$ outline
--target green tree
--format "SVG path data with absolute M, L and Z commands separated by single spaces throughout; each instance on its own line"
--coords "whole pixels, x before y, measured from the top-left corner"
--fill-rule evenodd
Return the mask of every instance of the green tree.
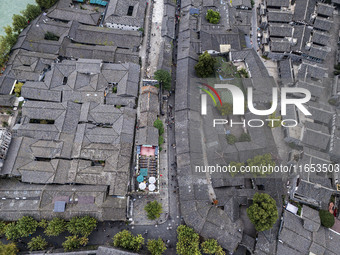
M 184 225 L 180 225 L 177 229 L 177 235 L 178 241 L 176 245 L 176 248 L 177 254 L 182 255 L 200 255 L 201 253 L 199 247 L 199 236 L 193 229 L 189 227 Z
M 139 251 L 144 243 L 144 239 L 140 234 L 136 236 L 133 236 L 130 231 L 126 230 L 123 230 L 115 235 L 113 239 L 113 245 L 116 247 L 118 247 L 130 250 Z
M 35 233 L 38 226 L 38 222 L 36 220 L 29 216 L 24 216 L 18 220 L 16 226 L 18 231 L 20 235 L 20 237 L 27 237 L 32 234 Z
M 163 122 L 158 118 L 159 119 L 155 120 L 153 125 L 155 125 L 153 126 L 159 130 L 159 135 L 162 135 L 164 133 L 164 129 Z
M 164 139 L 163 136 L 159 136 L 158 141 L 159 146 L 160 146 L 164 143 Z
M 163 123 L 159 118 L 153 122 L 155 123 L 153 124 L 155 128 L 159 129 L 163 128 Z
M 21 237 L 15 222 L 14 222 L 7 224 L 5 230 L 5 235 L 8 240 L 15 240 Z
M 171 88 L 171 76 L 169 72 L 165 70 L 159 69 L 161 70 L 157 70 L 154 74 L 154 78 L 161 84 L 163 89 L 166 90 L 170 90 Z
M 253 198 L 253 204 L 248 208 L 247 209 L 247 214 L 251 222 L 255 225 L 255 229 L 260 232 L 261 231 L 263 231 L 271 229 L 277 220 L 278 218 L 278 211 L 276 206 L 276 202 L 270 195 L 263 193 L 256 193 Z
M 160 238 L 156 239 L 149 239 L 148 243 L 147 244 L 147 248 L 149 252 L 153 255 L 162 255 L 167 248 L 166 247 L 162 239 Z
M 28 23 L 25 17 L 21 15 L 15 14 L 14 14 L 12 18 L 13 20 L 13 31 L 16 32 L 20 33 L 21 31 L 22 30 L 27 27 Z
M 148 202 L 147 204 L 144 208 L 144 209 L 147 213 L 147 215 L 148 219 L 153 220 L 154 220 L 160 217 L 160 215 L 163 211 L 161 203 L 160 203 L 155 200 L 156 201 Z
M 265 175 L 264 174 L 270 173 L 272 172 L 267 169 L 266 173 L 265 171 L 264 173 L 262 167 L 264 166 L 270 167 L 269 166 L 275 167 L 275 162 L 272 158 L 271 154 L 269 153 L 267 153 L 267 154 L 255 156 L 256 157 L 247 160 L 248 167 L 249 165 L 250 167 L 257 166 L 261 166 L 261 168 L 258 169 L 262 171 L 261 172 L 257 172 L 253 174 Z
M 43 250 L 47 247 L 48 243 L 47 242 L 44 238 L 39 235 L 40 236 L 34 237 L 32 238 L 30 242 L 28 242 L 27 246 L 30 251 L 34 251 Z
M 18 82 L 19 83 L 15 84 L 14 89 L 14 91 L 17 97 L 19 97 L 21 93 L 22 85 L 23 87 L 24 83 Z
M 95 229 L 97 225 L 97 220 L 94 218 L 89 216 L 86 216 L 82 217 L 74 217 L 69 221 L 67 225 L 67 229 L 71 234 L 76 235 L 81 235 L 85 237 L 89 236 L 94 229 Z
M 18 34 L 14 32 L 11 26 L 5 26 L 4 29 L 6 36 L 3 37 L 4 43 L 6 50 L 10 51 L 10 50 L 15 44 L 17 42 Z
M 39 16 L 41 12 L 41 8 L 37 5 L 28 4 L 25 10 L 21 11 L 21 12 L 26 19 L 26 20 L 31 21 L 32 21 Z
M 207 11 L 206 18 L 208 22 L 214 24 L 218 24 L 220 20 L 221 17 L 219 12 L 215 11 L 211 9 L 208 9 Z
M 222 107 L 219 103 L 217 106 L 217 109 L 220 113 L 222 116 L 227 115 L 228 115 L 232 114 L 233 110 L 233 105 L 229 103 L 223 103 Z
M 275 128 L 281 126 L 281 122 L 282 118 L 281 116 L 276 116 L 276 112 L 272 113 L 271 115 L 269 115 L 268 119 L 272 121 L 270 121 L 268 122 L 268 126 L 272 128 Z
M 62 244 L 63 247 L 65 251 L 71 251 L 79 248 L 80 246 L 80 238 L 79 240 L 78 236 L 74 235 L 75 236 L 70 236 L 66 237 L 66 239 Z
M 195 70 L 198 77 L 200 77 L 204 78 L 209 76 L 213 74 L 214 72 L 214 66 L 216 62 L 216 59 L 211 56 L 206 50 L 202 55 L 199 56 L 199 61 L 195 66 Z
M 54 218 L 50 221 L 49 221 L 47 226 L 44 232 L 47 236 L 58 236 L 66 230 L 66 224 L 65 220 L 58 218 Z
M 40 7 L 42 9 L 47 9 L 54 5 L 55 4 L 57 0 L 36 0 L 36 2 Z
M 0 241 L 0 255 L 15 255 L 19 252 L 18 248 L 17 248 L 15 243 L 10 243 L 6 245 L 1 243 Z
M 327 228 L 331 228 L 335 223 L 335 221 L 334 217 L 329 211 L 325 210 L 320 210 L 319 213 L 319 215 L 321 222 L 322 225 Z
M 6 226 L 5 222 L 1 221 L 0 222 L 0 237 L 4 235 L 6 231 Z
M 225 252 L 224 252 L 222 247 L 218 244 L 217 240 L 213 239 L 209 239 L 202 243 L 202 249 L 203 253 L 209 254 L 224 255 L 225 255 Z

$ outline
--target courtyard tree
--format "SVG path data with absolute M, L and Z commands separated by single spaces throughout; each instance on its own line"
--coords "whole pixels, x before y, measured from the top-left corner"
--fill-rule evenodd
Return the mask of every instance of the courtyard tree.
M 262 171 L 262 166 L 267 166 L 267 167 L 271 166 L 273 167 L 276 165 L 274 160 L 273 159 L 271 154 L 269 153 L 262 155 L 258 155 L 253 158 L 247 160 L 248 167 L 249 165 L 250 167 L 257 166 L 261 166 L 261 171 Z M 272 172 L 268 170 L 267 172 L 263 172 L 259 172 L 258 174 L 263 175 L 267 173 L 271 173 Z M 254 174 L 256 174 L 255 172 Z
M 85 216 L 83 217 L 73 217 L 67 224 L 67 229 L 71 234 L 76 235 L 81 235 L 85 237 L 89 236 L 94 229 L 95 229 L 97 225 L 97 220 L 94 218 L 89 216 Z
M 214 24 L 218 24 L 220 20 L 221 17 L 219 12 L 217 11 L 211 10 L 213 9 L 208 9 L 207 11 L 206 18 L 208 22 Z
M 65 231 L 66 231 L 66 224 L 65 220 L 61 219 L 56 217 L 57 218 L 54 218 L 50 221 L 49 221 L 47 226 L 44 232 L 47 236 L 58 236 Z
M 268 126 L 272 128 L 280 127 L 281 126 L 281 122 L 282 118 L 281 116 L 276 116 L 276 112 L 272 113 L 271 116 L 270 114 L 268 118 L 270 121 L 268 122 Z
M 177 229 L 177 235 L 178 241 L 176 245 L 176 248 L 177 254 L 182 255 L 200 255 L 201 253 L 199 247 L 199 236 L 193 229 L 189 227 L 184 225 L 180 225 Z
M 132 250 L 138 252 L 141 248 L 144 243 L 144 238 L 139 233 L 137 236 L 133 236 L 130 231 L 126 230 L 123 230 L 115 235 L 113 239 L 113 245 L 116 247 L 124 248 L 125 249 Z
M 41 12 L 41 8 L 37 5 L 28 4 L 25 10 L 21 11 L 21 12 L 26 19 L 27 21 L 31 21 L 38 17 L 39 16 Z
M 153 255 L 162 255 L 165 251 L 167 249 L 165 245 L 165 244 L 161 238 L 157 238 L 159 239 L 150 239 L 147 244 L 147 248 L 149 252 Z
M 34 251 L 43 250 L 47 247 L 48 243 L 47 242 L 44 238 L 39 235 L 40 236 L 34 237 L 32 238 L 30 242 L 29 241 L 27 246 L 30 251 Z
M 224 252 L 222 247 L 218 244 L 217 240 L 213 239 L 209 239 L 202 243 L 202 249 L 203 253 L 208 254 L 225 255 L 225 252 Z
M 255 225 L 255 229 L 260 232 L 263 231 L 271 229 L 277 220 L 278 218 L 278 212 L 276 204 L 276 202 L 270 195 L 263 193 L 256 193 L 253 198 L 253 204 L 248 208 L 247 209 L 247 214 L 251 222 Z
M 19 251 L 15 243 L 3 244 L 1 241 L 0 244 L 0 255 L 16 255 Z
M 21 91 L 22 87 L 24 84 L 24 83 L 19 82 L 17 83 L 16 83 L 14 87 L 14 91 L 17 97 L 19 97 L 21 95 Z
M 197 64 L 195 66 L 195 70 L 198 77 L 200 77 L 204 78 L 209 76 L 213 74 L 214 72 L 214 68 L 216 61 L 216 59 L 211 56 L 206 50 L 204 53 L 199 56 L 199 60 Z
M 36 220 L 29 216 L 24 216 L 18 220 L 16 226 L 19 233 L 20 237 L 27 237 L 35 232 L 38 226 L 38 222 Z
M 171 76 L 169 72 L 165 70 L 159 69 L 161 70 L 157 70 L 154 74 L 154 78 L 161 84 L 163 89 L 166 90 L 170 90 L 171 88 Z
M 320 210 L 319 213 L 319 215 L 321 222 L 322 225 L 327 228 L 331 228 L 335 223 L 335 221 L 334 217 L 329 211 L 325 210 Z
M 220 113 L 223 116 L 232 114 L 233 110 L 233 105 L 229 103 L 223 103 L 223 105 L 218 104 L 216 108 L 217 108 L 217 109 Z
M 163 211 L 161 203 L 160 203 L 155 200 L 156 201 L 148 202 L 147 204 L 144 208 L 144 209 L 147 213 L 147 215 L 148 219 L 153 220 L 154 220 L 160 217 L 160 215 Z

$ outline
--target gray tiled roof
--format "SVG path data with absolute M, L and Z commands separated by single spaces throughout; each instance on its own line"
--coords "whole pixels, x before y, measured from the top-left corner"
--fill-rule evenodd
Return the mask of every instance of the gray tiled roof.
M 290 42 L 286 39 L 281 39 L 271 38 L 270 45 L 270 50 L 273 52 L 290 52 L 291 50 L 291 46 Z
M 267 0 L 266 3 L 268 7 L 289 7 L 290 1 L 288 0 Z
M 279 24 L 273 23 L 269 25 L 269 32 L 270 36 L 279 37 L 292 37 L 293 33 L 293 26 L 292 26 L 288 24 Z
M 13 180 L 1 181 L 0 190 L 0 198 L 8 198 L 0 201 L 0 217 L 4 220 L 8 221 L 17 220 L 23 216 L 31 216 L 38 220 L 43 219 L 51 219 L 61 215 L 53 212 L 55 201 L 61 200 L 66 202 L 66 208 L 62 218 L 69 219 L 75 216 L 85 215 L 89 215 L 94 217 L 101 221 L 106 220 L 125 220 L 126 203 L 126 199 L 119 198 L 115 198 L 111 196 L 106 196 L 107 186 L 81 185 L 44 185 L 26 184 Z M 90 198 L 95 203 L 82 203 L 82 197 Z M 21 210 L 25 207 L 25 211 Z
M 317 9 L 316 10 L 317 14 L 323 15 L 325 16 L 332 17 L 333 15 L 334 7 L 331 5 L 319 2 L 317 5 Z
M 312 15 L 314 11 L 316 4 L 316 0 L 301 0 L 295 2 L 295 8 L 294 13 L 293 20 L 299 22 L 299 21 L 303 21 L 309 23 L 311 22 Z
M 108 5 L 106 15 L 103 23 L 111 23 L 115 24 L 132 26 L 143 27 L 144 23 L 144 19 L 146 6 L 146 1 L 140 0 L 111 0 Z M 131 16 L 127 16 L 130 6 L 133 6 L 133 11 Z
M 288 22 L 292 21 L 293 14 L 291 12 L 285 11 L 281 11 L 270 9 L 269 8 L 267 13 L 268 15 L 268 21 L 271 22 L 275 22 L 290 23 Z
M 316 17 L 314 24 L 314 28 L 321 29 L 319 30 L 329 31 L 331 29 L 333 22 L 333 20 L 331 19 L 319 17 Z

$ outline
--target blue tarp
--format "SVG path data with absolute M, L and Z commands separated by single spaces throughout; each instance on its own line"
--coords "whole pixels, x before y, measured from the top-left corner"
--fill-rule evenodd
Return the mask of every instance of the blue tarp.
M 140 183 L 144 181 L 144 177 L 141 175 L 140 175 L 137 177 L 137 181 Z

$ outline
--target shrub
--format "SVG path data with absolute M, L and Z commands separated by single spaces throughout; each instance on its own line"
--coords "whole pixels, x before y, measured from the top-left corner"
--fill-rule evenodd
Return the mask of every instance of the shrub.
M 89 216 L 86 216 L 82 217 L 74 217 L 69 221 L 67 225 L 67 229 L 71 234 L 76 235 L 81 235 L 85 237 L 89 236 L 94 229 L 95 229 L 97 225 L 97 220 L 94 218 Z
M 123 230 L 115 235 L 113 239 L 113 245 L 116 247 L 124 248 L 125 249 L 132 250 L 138 252 L 141 248 L 144 243 L 144 239 L 139 233 L 137 236 L 133 236 L 128 230 Z
M 148 202 L 144 209 L 147 213 L 147 215 L 148 219 L 153 220 L 154 220 L 160 217 L 160 215 L 163 211 L 161 203 L 160 203 L 155 200 L 156 201 Z
M 19 251 L 18 248 L 17 248 L 15 243 L 10 243 L 6 245 L 1 243 L 0 241 L 0 255 L 16 255 L 18 252 Z
M 28 241 L 28 246 L 27 244 L 29 250 L 32 251 L 44 250 L 47 246 L 48 244 L 46 240 L 40 236 L 36 236 L 38 237 L 33 237 L 29 243 Z
M 63 232 L 66 230 L 66 222 L 62 219 L 58 218 L 54 218 L 50 221 L 49 221 L 47 226 L 44 232 L 47 236 L 58 236 Z
M 14 222 L 7 224 L 5 230 L 5 235 L 8 240 L 15 240 L 21 237 L 19 232 L 16 226 L 16 223 Z
M 5 222 L 1 221 L 0 222 L 0 237 L 4 235 L 6 231 L 6 226 Z
M 204 253 L 208 254 L 225 255 L 225 252 L 224 252 L 222 247 L 219 245 L 218 244 L 217 240 L 213 239 L 208 239 L 208 240 L 202 243 L 202 249 Z
M 45 33 L 44 38 L 46 40 L 58 41 L 59 40 L 59 36 L 57 36 L 57 35 L 53 33 L 48 31 L 48 32 Z
M 42 219 L 38 224 L 38 226 L 44 229 L 46 229 L 46 228 L 48 225 L 48 221 L 44 219 Z
M 36 220 L 29 216 L 24 216 L 18 220 L 16 226 L 18 231 L 20 235 L 20 237 L 27 237 L 32 234 L 35 233 L 37 226 L 38 228 L 38 223 Z
M 178 241 L 176 245 L 176 248 L 177 254 L 182 255 L 200 255 L 201 253 L 199 249 L 199 236 L 193 229 L 189 227 L 184 225 L 180 225 L 177 229 L 177 235 Z
M 321 222 L 322 225 L 327 228 L 331 228 L 334 225 L 335 221 L 334 217 L 329 211 L 325 210 L 320 210 L 319 213 L 319 215 Z
M 150 239 L 147 244 L 147 248 L 151 255 L 162 255 L 167 248 L 166 247 L 162 239 L 160 238 L 156 239 Z
M 78 236 L 68 236 L 67 238 L 66 236 L 66 240 L 62 243 L 62 245 L 66 252 L 67 251 L 71 251 L 79 248 L 80 246 L 80 238 L 79 240 Z

